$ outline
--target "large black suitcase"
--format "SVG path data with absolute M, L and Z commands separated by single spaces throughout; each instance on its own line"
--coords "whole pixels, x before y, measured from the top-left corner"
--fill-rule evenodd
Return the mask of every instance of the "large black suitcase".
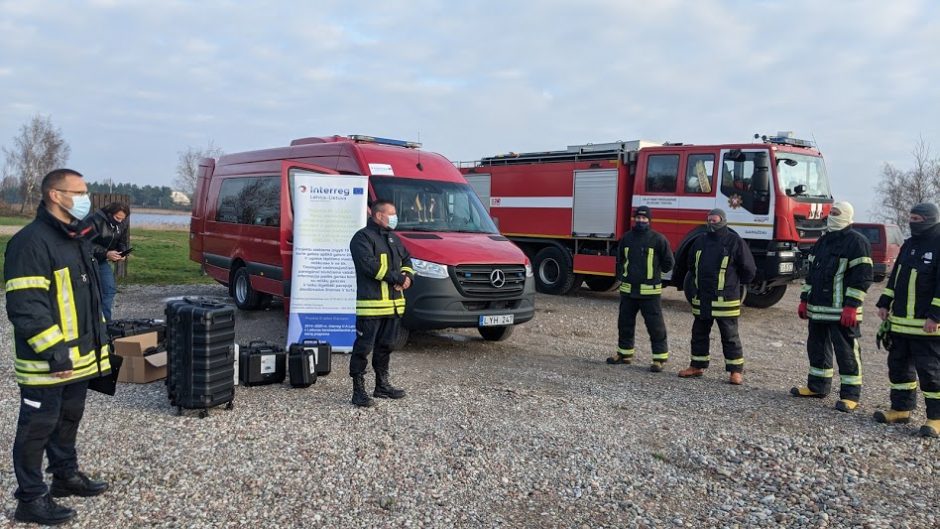
M 306 339 L 299 343 L 291 344 L 288 353 L 288 360 L 290 384 L 294 387 L 307 387 L 316 382 L 318 376 L 328 374 L 330 370 L 330 362 L 331 348 L 330 344 L 316 339 Z M 325 372 L 321 372 L 325 366 Z
M 179 415 L 183 409 L 201 409 L 200 417 L 206 417 L 208 408 L 224 404 L 231 410 L 234 397 L 234 359 L 235 311 L 233 307 L 205 298 L 186 298 L 168 302 L 166 307 L 168 367 L 166 383 L 170 403 L 176 407 Z
M 254 386 L 284 382 L 286 371 L 286 354 L 283 348 L 276 344 L 264 341 L 252 341 L 246 346 L 239 346 L 239 381 L 246 386 Z

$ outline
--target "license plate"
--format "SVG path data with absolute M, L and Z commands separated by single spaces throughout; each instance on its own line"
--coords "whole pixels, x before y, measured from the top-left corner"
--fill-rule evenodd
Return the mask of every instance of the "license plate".
M 514 320 L 514 315 L 510 314 L 506 315 L 486 315 L 480 316 L 479 326 L 483 327 L 488 326 L 497 326 L 512 325 Z

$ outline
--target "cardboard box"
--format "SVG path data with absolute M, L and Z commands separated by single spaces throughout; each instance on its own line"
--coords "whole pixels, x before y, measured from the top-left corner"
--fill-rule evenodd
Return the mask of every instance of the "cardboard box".
M 119 382 L 146 383 L 166 378 L 167 374 L 167 355 L 166 351 L 144 355 L 149 348 L 156 347 L 158 343 L 158 332 L 152 332 L 143 334 L 116 339 L 113 342 L 115 353 L 124 359 L 118 379 Z

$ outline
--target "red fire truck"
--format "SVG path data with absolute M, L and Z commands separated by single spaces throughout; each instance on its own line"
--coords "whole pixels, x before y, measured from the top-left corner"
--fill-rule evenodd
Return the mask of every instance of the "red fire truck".
M 602 291 L 616 288 L 615 255 L 619 238 L 630 228 L 632 208 L 645 204 L 653 210 L 652 226 L 668 238 L 678 261 L 670 282 L 681 289 L 686 270 L 688 242 L 702 231 L 707 210 L 718 207 L 727 211 L 729 225 L 747 241 L 758 265 L 758 276 L 750 287 L 744 304 L 754 307 L 769 307 L 781 299 L 789 282 L 804 275 L 804 253 L 822 233 L 832 199 L 823 157 L 811 142 L 794 138 L 790 132 L 773 136 L 756 136 L 753 143 L 710 145 L 693 145 L 639 141 L 570 146 L 566 150 L 507 154 L 487 157 L 461 168 L 503 234 L 522 248 L 533 262 L 537 288 L 545 293 L 566 294 L 585 284 L 593 290 Z

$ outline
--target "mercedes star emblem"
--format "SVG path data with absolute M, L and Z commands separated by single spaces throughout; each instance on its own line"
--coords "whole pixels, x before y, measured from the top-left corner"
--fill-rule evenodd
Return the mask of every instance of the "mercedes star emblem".
M 496 288 L 500 288 L 504 285 L 506 281 L 505 274 L 501 269 L 494 269 L 490 275 L 490 282 L 492 286 Z

